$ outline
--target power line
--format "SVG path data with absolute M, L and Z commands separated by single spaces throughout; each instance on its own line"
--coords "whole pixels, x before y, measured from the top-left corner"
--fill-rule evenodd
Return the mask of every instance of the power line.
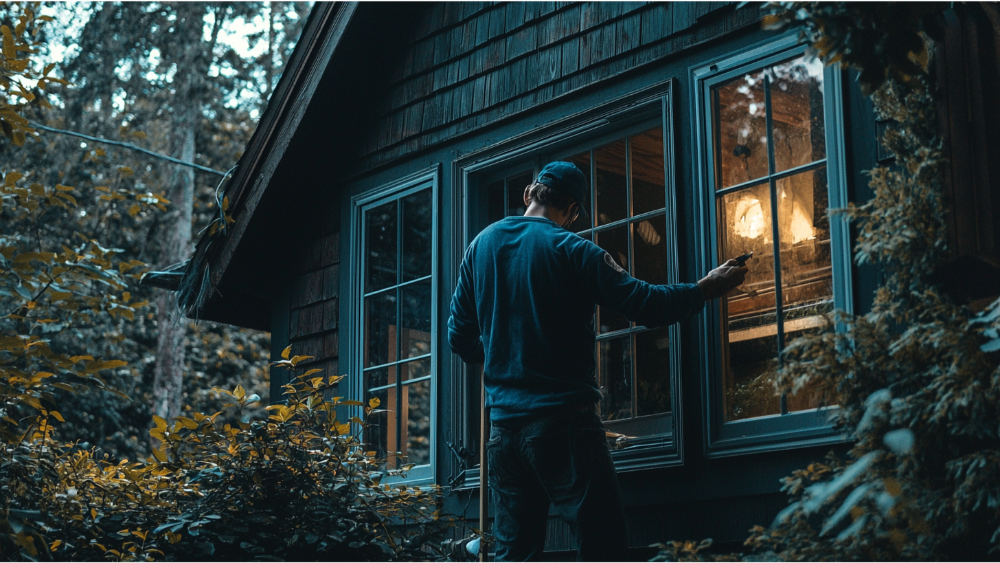
M 38 124 L 33 122 L 29 122 L 31 127 L 51 132 L 73 136 L 85 139 L 91 141 L 113 145 L 140 152 L 153 157 L 169 161 L 178 164 L 191 167 L 201 171 L 225 177 L 227 172 L 213 169 L 203 166 L 158 153 L 149 150 L 132 144 L 95 137 L 72 131 L 63 130 Z

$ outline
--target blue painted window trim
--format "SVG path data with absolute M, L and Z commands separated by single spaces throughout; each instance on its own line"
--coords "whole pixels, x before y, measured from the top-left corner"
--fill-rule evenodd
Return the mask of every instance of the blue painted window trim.
M 469 244 L 482 225 L 478 224 L 479 201 L 476 191 L 487 184 L 487 179 L 504 170 L 513 172 L 515 167 L 539 169 L 545 159 L 563 157 L 643 130 L 656 119 L 663 124 L 666 177 L 665 213 L 668 260 L 668 283 L 677 283 L 679 274 L 678 258 L 680 253 L 677 241 L 677 178 L 674 113 L 673 106 L 677 88 L 675 81 L 669 80 L 642 89 L 587 111 L 560 120 L 549 125 L 466 156 L 455 163 L 455 193 L 461 194 L 463 223 L 460 240 L 462 246 L 453 254 L 460 260 Z M 612 456 L 619 471 L 629 471 L 658 467 L 682 465 L 684 460 L 680 330 L 675 324 L 669 331 L 671 346 L 671 435 L 636 441 L 636 446 L 613 451 Z M 477 486 L 478 470 L 468 472 L 465 489 Z M 463 379 L 476 376 L 461 365 Z M 462 428 L 459 433 L 478 433 L 478 429 Z
M 716 300 L 709 304 L 700 319 L 704 423 L 704 450 L 708 458 L 797 448 L 844 442 L 847 438 L 833 428 L 830 416 L 837 411 L 837 407 L 729 422 L 723 420 L 721 377 L 721 359 L 720 303 Z M 696 270 L 702 276 L 718 264 L 715 209 L 716 197 L 712 159 L 710 94 L 712 86 L 757 69 L 804 53 L 806 46 L 799 42 L 797 35 L 788 35 L 762 43 L 735 56 L 729 56 L 692 68 L 692 114 L 695 118 L 693 132 L 696 157 L 695 206 Z M 844 208 L 847 204 L 844 135 L 842 72 L 837 67 L 826 67 L 824 71 L 824 113 L 826 136 L 829 201 L 830 209 Z M 835 309 L 852 312 L 850 238 L 846 220 L 841 214 L 830 217 L 834 301 Z
M 352 253 L 349 302 L 351 327 L 348 363 L 348 396 L 364 402 L 363 362 L 364 340 L 364 277 L 365 273 L 364 238 L 365 229 L 364 216 L 365 211 L 391 201 L 400 200 L 408 195 L 430 188 L 432 200 L 432 213 L 431 334 L 431 412 L 429 464 L 415 467 L 407 473 L 405 477 L 385 478 L 383 482 L 402 483 L 419 485 L 435 483 L 438 455 L 439 407 L 438 403 L 440 363 L 438 296 L 440 285 L 439 251 L 440 241 L 440 165 L 436 164 L 429 168 L 353 197 L 351 201 L 351 239 L 350 248 Z M 350 416 L 363 416 L 360 407 L 351 407 Z

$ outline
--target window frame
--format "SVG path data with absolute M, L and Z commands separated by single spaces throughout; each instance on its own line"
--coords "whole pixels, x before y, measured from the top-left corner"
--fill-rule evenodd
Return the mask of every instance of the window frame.
M 431 190 L 432 217 L 431 258 L 431 348 L 429 456 L 429 464 L 414 467 L 403 477 L 386 477 L 384 481 L 420 485 L 434 483 L 437 469 L 439 418 L 439 376 L 441 368 L 439 333 L 440 253 L 440 165 L 434 165 L 428 168 L 352 197 L 351 202 L 351 241 L 352 265 L 350 293 L 350 320 L 352 329 L 350 347 L 353 356 L 349 362 L 349 396 L 365 400 L 364 368 L 365 279 L 367 263 L 364 248 L 366 233 L 365 212 L 392 201 L 400 201 L 407 196 L 427 189 Z M 349 415 L 363 417 L 362 407 L 350 407 Z
M 544 158 L 569 156 L 587 149 L 592 149 L 647 129 L 653 119 L 660 120 L 663 130 L 665 181 L 665 197 L 663 213 L 666 225 L 667 265 L 667 283 L 679 283 L 679 266 L 681 250 L 678 246 L 677 199 L 676 127 L 674 110 L 677 87 L 675 79 L 668 79 L 506 140 L 465 156 L 455 162 L 455 192 L 461 195 L 460 215 L 462 219 L 454 254 L 458 262 L 485 220 L 486 212 L 478 203 L 486 198 L 475 193 L 510 169 L 511 177 L 517 167 L 532 168 L 537 175 Z M 679 327 L 673 324 L 669 329 L 671 375 L 671 433 L 637 441 L 636 445 L 612 451 L 612 457 L 619 472 L 680 465 L 684 463 L 683 393 L 681 371 L 681 344 Z M 471 450 L 479 430 L 459 422 L 455 432 Z M 471 378 L 479 378 L 479 373 L 473 373 L 459 359 L 457 373 L 462 373 L 465 392 L 461 400 L 468 402 Z M 466 472 L 465 485 L 457 488 L 475 488 L 478 484 L 478 467 Z M 629 217 L 622 222 L 631 228 L 635 218 Z M 604 227 L 592 225 L 588 230 L 593 233 Z M 640 332 L 635 326 L 622 334 Z M 468 417 L 459 416 L 461 422 Z
M 704 450 L 707 457 L 718 457 L 797 448 L 845 442 L 847 437 L 833 428 L 831 416 L 840 409 L 835 406 L 792 413 L 725 422 L 723 413 L 721 303 L 714 299 L 707 306 L 701 321 L 701 341 L 704 436 Z M 793 34 L 763 42 L 737 55 L 729 55 L 691 68 L 692 90 L 693 140 L 696 157 L 694 201 L 695 206 L 696 271 L 703 275 L 718 264 L 718 240 L 711 91 L 713 87 L 746 73 L 805 54 L 806 46 Z M 824 66 L 824 124 L 826 139 L 826 166 L 829 209 L 844 209 L 848 202 L 845 162 L 842 71 L 835 66 Z M 830 216 L 831 257 L 834 309 L 853 313 L 853 300 L 851 286 L 851 249 L 848 224 L 845 215 Z M 767 177 L 790 176 L 793 170 L 771 174 Z M 805 169 L 823 166 L 814 163 L 800 168 Z

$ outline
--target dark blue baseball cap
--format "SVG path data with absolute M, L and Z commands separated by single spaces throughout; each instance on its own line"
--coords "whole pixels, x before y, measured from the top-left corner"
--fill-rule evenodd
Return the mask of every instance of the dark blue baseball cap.
M 588 180 L 581 170 L 574 163 L 562 161 L 554 161 L 546 165 L 537 176 L 536 181 L 569 196 L 579 204 L 581 216 L 587 217 L 588 213 L 585 207 L 586 195 L 590 188 Z

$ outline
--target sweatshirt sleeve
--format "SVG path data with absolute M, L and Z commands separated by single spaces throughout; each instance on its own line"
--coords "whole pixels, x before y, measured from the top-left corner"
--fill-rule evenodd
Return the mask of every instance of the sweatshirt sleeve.
M 458 282 L 450 306 L 450 317 L 448 323 L 448 339 L 451 349 L 468 364 L 482 363 L 485 358 L 484 347 L 482 342 L 476 306 L 472 267 L 470 258 L 472 251 L 466 253 L 460 267 Z
M 623 314 L 627 319 L 647 327 L 660 327 L 684 321 L 700 312 L 704 308 L 705 300 L 697 284 L 686 283 L 666 285 L 655 285 L 633 278 L 616 263 L 610 254 L 591 242 L 586 240 L 577 259 L 583 279 L 588 280 L 594 299 L 599 305 L 609 307 Z

